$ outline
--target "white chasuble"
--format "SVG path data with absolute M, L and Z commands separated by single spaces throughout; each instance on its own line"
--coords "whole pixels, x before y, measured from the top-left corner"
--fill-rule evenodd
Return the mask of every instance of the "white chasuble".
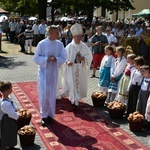
M 63 76 L 64 80 L 62 88 L 62 96 L 68 96 L 70 101 L 73 103 L 78 100 L 84 97 L 86 97 L 87 93 L 88 79 L 89 75 L 89 71 L 92 60 L 92 54 L 89 48 L 82 42 L 79 43 L 81 44 L 76 44 L 73 39 L 73 41 L 64 49 L 66 49 L 67 57 L 67 61 L 69 61 L 73 63 L 73 65 L 71 66 L 69 66 L 66 64 L 63 65 Z M 84 58 L 84 60 L 83 61 L 79 61 L 78 58 L 79 56 L 83 56 Z

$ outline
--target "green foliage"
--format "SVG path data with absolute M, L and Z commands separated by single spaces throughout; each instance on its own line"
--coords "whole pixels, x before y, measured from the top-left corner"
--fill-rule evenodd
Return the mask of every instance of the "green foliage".
M 52 2 L 51 2 L 46 5 L 51 6 L 55 9 L 61 9 L 62 14 L 68 13 L 72 13 L 78 15 L 81 13 L 79 12 L 84 12 L 84 14 L 91 18 L 93 15 L 93 11 L 97 8 L 101 6 L 101 7 L 106 8 L 112 12 L 116 11 L 117 12 L 121 10 L 125 10 L 126 11 L 130 9 L 134 9 L 134 8 L 131 3 L 130 0 L 112 0 L 114 1 L 108 0 L 52 0 Z M 38 4 L 39 0 L 1 0 L 0 3 L 0 7 L 10 12 L 16 12 L 20 14 L 29 15 L 34 15 L 39 13 L 38 10 Z M 43 0 L 44 2 L 46 1 L 44 0 Z
M 12 12 L 16 13 L 16 12 L 20 14 L 29 15 L 34 15 L 38 13 L 38 9 L 37 8 L 38 4 L 37 0 L 1 0 L 0 3 L 0 7 L 1 7 L 6 10 L 10 12 Z

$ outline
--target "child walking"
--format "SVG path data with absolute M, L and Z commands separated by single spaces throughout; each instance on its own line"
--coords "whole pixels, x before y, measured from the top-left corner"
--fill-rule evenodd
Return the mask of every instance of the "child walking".
M 127 106 L 128 98 L 128 92 L 127 92 L 129 81 L 130 83 L 130 77 L 133 72 L 135 69 L 134 64 L 134 60 L 136 57 L 136 55 L 134 54 L 128 54 L 127 57 L 127 62 L 128 64 L 125 69 L 124 74 L 121 78 L 121 79 L 118 86 L 119 87 L 117 100 L 121 101 L 123 103 Z
M 150 94 L 150 67 L 148 65 L 144 65 L 140 67 L 140 70 L 141 74 L 143 77 L 144 78 L 142 82 L 138 97 L 137 105 L 136 110 L 140 112 L 143 116 L 145 116 L 145 112 L 148 98 Z
M 128 91 L 129 91 L 128 98 L 127 113 L 128 116 L 131 113 L 135 112 L 137 103 L 138 95 L 140 89 L 141 83 L 143 79 L 143 78 L 140 71 L 140 68 L 143 64 L 144 66 L 144 61 L 143 57 L 136 57 L 134 60 L 135 71 L 134 69 L 133 73 L 134 74 L 132 74 L 130 79 Z
M 117 56 L 115 63 L 115 65 L 113 69 L 112 74 L 110 78 L 110 82 L 111 81 L 108 88 L 108 94 L 107 98 L 106 103 L 108 103 L 114 100 L 115 100 L 116 95 L 118 90 L 118 83 L 120 80 L 122 76 L 124 70 L 127 64 L 127 60 L 126 59 L 123 55 L 125 50 L 124 49 L 122 46 L 120 46 L 116 48 L 116 52 Z
M 107 94 L 109 83 L 110 85 L 110 77 L 112 74 L 113 68 L 115 64 L 115 58 L 113 56 L 113 47 L 109 45 L 105 47 L 105 55 L 102 60 L 99 71 L 100 78 L 99 76 L 99 82 L 98 84 L 100 91 L 105 92 Z
M 17 145 L 17 120 L 19 117 L 18 113 L 17 112 L 17 107 L 14 103 L 9 97 L 9 96 L 12 92 L 12 84 L 9 82 L 1 82 L 0 85 L 0 90 L 2 94 L 1 110 L 2 110 L 4 114 L 2 118 L 1 125 L 1 143 L 2 147 L 6 150 L 14 150 L 19 148 L 14 148 L 15 145 Z
M 29 25 L 25 31 L 24 33 L 25 37 L 25 51 L 26 55 L 28 51 L 28 47 L 29 45 L 30 54 L 32 54 L 32 44 L 33 34 L 32 27 Z

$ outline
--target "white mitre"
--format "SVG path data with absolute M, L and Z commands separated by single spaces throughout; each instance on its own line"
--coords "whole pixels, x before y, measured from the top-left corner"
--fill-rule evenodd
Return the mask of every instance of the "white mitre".
M 73 36 L 78 35 L 82 35 L 83 34 L 83 30 L 80 24 L 76 23 L 70 28 L 70 30 Z

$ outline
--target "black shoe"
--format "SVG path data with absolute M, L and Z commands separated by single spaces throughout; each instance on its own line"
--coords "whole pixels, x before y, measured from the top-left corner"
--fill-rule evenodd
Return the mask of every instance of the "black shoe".
M 90 78 L 92 78 L 97 77 L 93 74 Z
M 72 104 L 73 111 L 77 110 L 78 106 L 74 104 Z
M 42 118 L 41 123 L 42 126 L 46 126 L 47 120 L 47 118 Z
M 53 122 L 55 120 L 49 116 L 46 118 L 47 122 Z

